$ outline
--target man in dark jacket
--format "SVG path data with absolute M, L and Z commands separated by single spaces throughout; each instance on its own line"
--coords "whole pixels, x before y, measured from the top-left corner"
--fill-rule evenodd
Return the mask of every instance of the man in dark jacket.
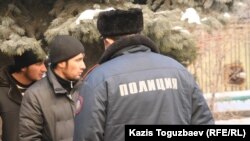
M 148 38 L 138 34 L 143 28 L 143 17 L 141 9 L 131 9 L 127 11 L 121 10 L 116 10 L 100 13 L 98 17 L 97 27 L 103 38 L 105 47 L 105 51 L 99 63 L 100 65 L 93 69 L 86 78 L 81 89 L 79 99 L 82 99 L 82 109 L 75 119 L 75 130 L 74 141 L 124 141 L 125 127 L 126 124 L 181 124 L 185 125 L 192 124 L 214 124 L 214 120 L 206 102 L 200 90 L 191 74 L 178 62 L 166 56 L 161 55 L 153 42 Z
M 32 84 L 36 81 L 41 79 L 47 70 L 44 63 L 46 56 L 41 48 L 34 49 L 36 50 L 29 49 L 25 51 L 19 55 L 16 54 L 14 57 L 14 65 L 2 67 L 0 71 L 0 117 L 2 121 L 2 136 L 0 140 L 5 141 L 18 141 L 18 134 L 19 116 L 19 112 L 21 103 L 25 90 Z
M 20 128 L 19 133 L 20 141 L 73 141 L 74 119 L 76 108 L 75 100 L 77 97 L 77 87 L 79 83 L 77 83 L 86 67 L 83 61 L 85 54 L 84 48 L 80 41 L 70 36 L 66 35 L 60 35 L 55 37 L 49 46 L 49 57 L 50 65 L 46 77 L 32 85 L 25 93 L 22 103 L 20 111 Z

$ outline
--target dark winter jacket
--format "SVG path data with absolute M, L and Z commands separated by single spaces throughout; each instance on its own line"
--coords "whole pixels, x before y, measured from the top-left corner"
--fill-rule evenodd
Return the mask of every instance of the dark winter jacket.
M 125 127 L 126 124 L 181 124 L 185 125 L 194 124 L 214 124 L 214 120 L 206 102 L 200 90 L 191 74 L 179 63 L 173 59 L 156 53 L 157 49 L 149 39 L 140 35 L 135 35 L 117 41 L 106 50 L 100 62 L 102 64 L 95 68 L 87 77 L 80 92 L 83 102 L 82 109 L 75 119 L 75 132 L 74 141 L 124 141 Z
M 18 131 L 19 115 L 20 105 L 22 100 L 22 96 L 16 85 L 14 80 L 12 79 L 11 75 L 8 70 L 8 67 L 2 67 L 0 71 L 0 116 L 2 120 L 2 141 L 18 141 Z
M 20 141 L 73 141 L 74 122 L 75 110 L 76 110 L 74 101 L 75 101 L 77 93 L 77 86 L 69 92 L 61 86 L 53 72 L 49 69 L 47 73 L 47 77 L 46 77 L 32 85 L 29 89 L 27 89 L 23 99 L 22 105 L 20 111 L 20 130 L 19 134 L 20 138 Z

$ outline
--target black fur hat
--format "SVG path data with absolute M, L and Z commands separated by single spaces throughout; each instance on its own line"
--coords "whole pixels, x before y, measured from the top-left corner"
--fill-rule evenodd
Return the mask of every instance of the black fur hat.
M 120 9 L 103 12 L 101 12 L 98 17 L 97 23 L 97 27 L 101 35 L 105 37 L 119 36 L 122 35 L 137 33 L 141 32 L 143 29 L 143 14 L 141 10 L 142 9 L 135 8 L 131 8 L 133 9 L 125 10 L 118 10 Z
M 44 52 L 40 52 L 44 54 L 42 54 L 39 56 L 35 51 L 30 49 L 31 50 L 26 50 L 23 54 L 19 55 L 14 55 L 13 58 L 14 56 L 14 61 L 15 65 L 14 66 L 16 70 L 19 70 L 24 67 L 27 67 L 33 64 L 40 62 L 45 61 L 46 57 Z M 42 55 L 44 56 L 41 56 Z
M 21 68 L 27 67 L 33 64 L 40 62 L 45 61 L 47 56 L 40 44 L 41 43 L 34 38 L 22 37 L 16 41 L 9 40 L 2 43 L 0 47 L 0 52 L 1 52 L 11 58 L 11 63 L 10 61 L 11 69 L 11 73 L 13 72 L 17 72 L 21 70 Z

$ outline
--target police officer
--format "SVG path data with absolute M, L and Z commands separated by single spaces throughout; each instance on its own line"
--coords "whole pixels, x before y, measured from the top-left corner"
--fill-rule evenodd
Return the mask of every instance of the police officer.
M 80 93 L 79 103 L 82 103 L 82 109 L 75 119 L 75 130 L 74 141 L 124 141 L 124 125 L 129 124 L 181 124 L 185 125 L 192 124 L 214 124 L 214 120 L 206 102 L 201 92 L 192 75 L 179 63 L 173 59 L 159 54 L 159 50 L 149 38 L 139 34 L 143 29 L 143 12 L 139 9 L 120 10 L 119 9 L 100 13 L 98 17 L 97 27 L 103 39 L 105 47 L 105 51 L 101 58 L 98 66 L 92 70 L 86 78 Z

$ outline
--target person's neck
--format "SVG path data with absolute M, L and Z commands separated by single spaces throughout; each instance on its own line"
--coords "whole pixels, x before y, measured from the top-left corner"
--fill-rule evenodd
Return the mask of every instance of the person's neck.
M 71 81 L 67 79 L 66 79 L 61 70 L 57 69 L 53 69 L 54 74 L 55 74 L 62 79 L 63 79 L 67 81 Z
M 53 70 L 53 71 L 58 81 L 61 85 L 61 86 L 67 90 L 69 93 L 73 87 L 74 86 L 76 81 L 72 81 L 67 79 L 64 77 L 63 76 L 65 75 L 62 75 L 62 72 L 56 69 Z
M 19 72 L 15 72 L 11 74 L 13 78 L 21 84 L 23 85 L 27 85 L 26 86 L 31 84 L 33 81 L 32 81 L 25 76 L 24 75 L 23 73 Z

